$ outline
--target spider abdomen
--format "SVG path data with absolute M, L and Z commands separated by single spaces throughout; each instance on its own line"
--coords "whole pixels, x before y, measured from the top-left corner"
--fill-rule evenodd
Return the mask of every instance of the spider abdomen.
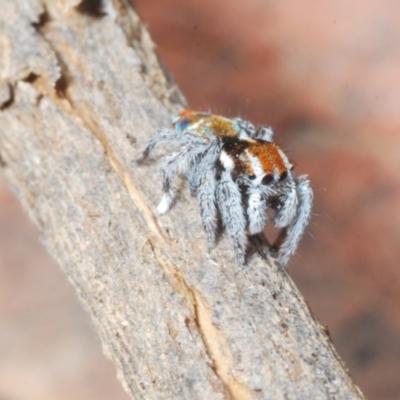
M 248 138 L 239 140 L 237 139 L 228 139 L 224 138 L 220 160 L 223 166 L 233 172 L 235 176 L 243 179 L 247 178 L 254 181 L 253 184 L 262 184 L 267 185 L 283 179 L 288 173 L 287 168 L 283 159 L 278 150 L 279 148 L 275 144 L 261 140 Z

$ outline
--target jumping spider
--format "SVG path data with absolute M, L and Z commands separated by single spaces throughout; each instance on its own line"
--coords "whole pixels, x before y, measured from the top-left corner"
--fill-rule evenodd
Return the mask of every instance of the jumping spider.
M 239 264 L 244 264 L 249 239 L 261 244 L 274 252 L 281 265 L 285 266 L 294 252 L 309 220 L 312 206 L 313 194 L 309 181 L 305 175 L 297 176 L 293 174 L 293 166 L 279 146 L 273 142 L 273 132 L 270 127 L 260 126 L 257 130 L 250 122 L 237 118 L 230 119 L 216 115 L 188 110 L 184 110 L 172 120 L 172 129 L 161 128 L 155 132 L 138 161 L 143 161 L 155 146 L 163 143 L 175 145 L 176 150 L 162 158 L 163 196 L 157 210 L 160 215 L 168 211 L 174 199 L 174 193 L 169 182 L 177 175 L 183 175 L 189 183 L 191 194 L 197 197 L 203 223 L 210 250 L 216 245 L 219 220 L 227 231 L 233 242 Z M 275 210 L 272 222 L 274 226 L 282 229 L 272 247 L 261 232 L 265 229 L 268 208 Z M 261 251 L 265 256 L 267 252 Z

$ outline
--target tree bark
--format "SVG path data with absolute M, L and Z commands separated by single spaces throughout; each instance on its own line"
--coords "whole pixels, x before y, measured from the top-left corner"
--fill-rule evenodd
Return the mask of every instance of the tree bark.
M 62 268 L 91 316 L 102 342 L 105 354 L 115 362 L 121 382 L 134 399 L 362 399 L 362 394 L 353 383 L 324 330 L 315 319 L 286 272 L 271 259 L 268 263 L 254 255 L 246 266 L 237 266 L 229 239 L 223 237 L 215 250 L 209 254 L 195 200 L 191 198 L 185 185 L 181 185 L 178 198 L 170 212 L 160 218 L 153 211 L 161 195 L 161 178 L 154 158 L 139 167 L 133 161 L 156 128 L 169 125 L 170 116 L 184 107 L 184 99 L 157 59 L 151 39 L 129 3 L 122 0 L 0 0 L 0 164 L 11 186 L 40 232 L 44 244 Z

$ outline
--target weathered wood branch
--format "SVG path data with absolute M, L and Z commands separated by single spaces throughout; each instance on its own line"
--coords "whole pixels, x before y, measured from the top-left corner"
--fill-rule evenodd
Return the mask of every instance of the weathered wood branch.
M 184 99 L 157 61 L 150 37 L 126 0 L 108 0 L 100 7 L 100 1 L 60 0 L 0 0 L 0 151 L 2 168 L 16 194 L 41 233 L 42 240 L 68 277 L 91 316 L 102 341 L 105 353 L 116 363 L 121 380 L 132 398 L 155 399 L 355 399 L 363 396 L 352 382 L 329 340 L 286 273 L 271 260 L 269 264 L 255 256 L 245 267 L 236 265 L 230 242 L 224 237 L 216 249 L 208 253 L 196 204 L 183 186 L 176 204 L 167 216 L 157 217 L 153 210 L 160 197 L 160 178 L 154 161 L 139 167 L 132 163 L 154 128 L 169 125 L 170 115 L 182 107 Z

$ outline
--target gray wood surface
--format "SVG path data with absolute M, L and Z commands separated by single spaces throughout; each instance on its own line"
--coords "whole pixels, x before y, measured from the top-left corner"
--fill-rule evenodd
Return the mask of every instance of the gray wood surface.
M 155 157 L 139 167 L 133 161 L 155 128 L 168 125 L 171 115 L 183 107 L 184 98 L 158 62 L 151 39 L 132 8 L 124 1 L 104 1 L 102 11 L 96 7 L 96 1 L 62 0 L 0 0 L 0 153 L 2 170 L 25 209 L 40 231 L 43 242 L 65 273 L 91 316 L 102 342 L 105 354 L 116 363 L 122 384 L 134 399 L 362 399 L 362 395 L 351 379 L 328 338 L 286 273 L 271 260 L 268 264 L 255 255 L 245 267 L 237 265 L 230 241 L 224 236 L 216 249 L 209 253 L 196 204 L 183 183 L 177 183 L 180 189 L 178 199 L 169 213 L 161 218 L 154 211 L 161 195 L 161 179 Z

